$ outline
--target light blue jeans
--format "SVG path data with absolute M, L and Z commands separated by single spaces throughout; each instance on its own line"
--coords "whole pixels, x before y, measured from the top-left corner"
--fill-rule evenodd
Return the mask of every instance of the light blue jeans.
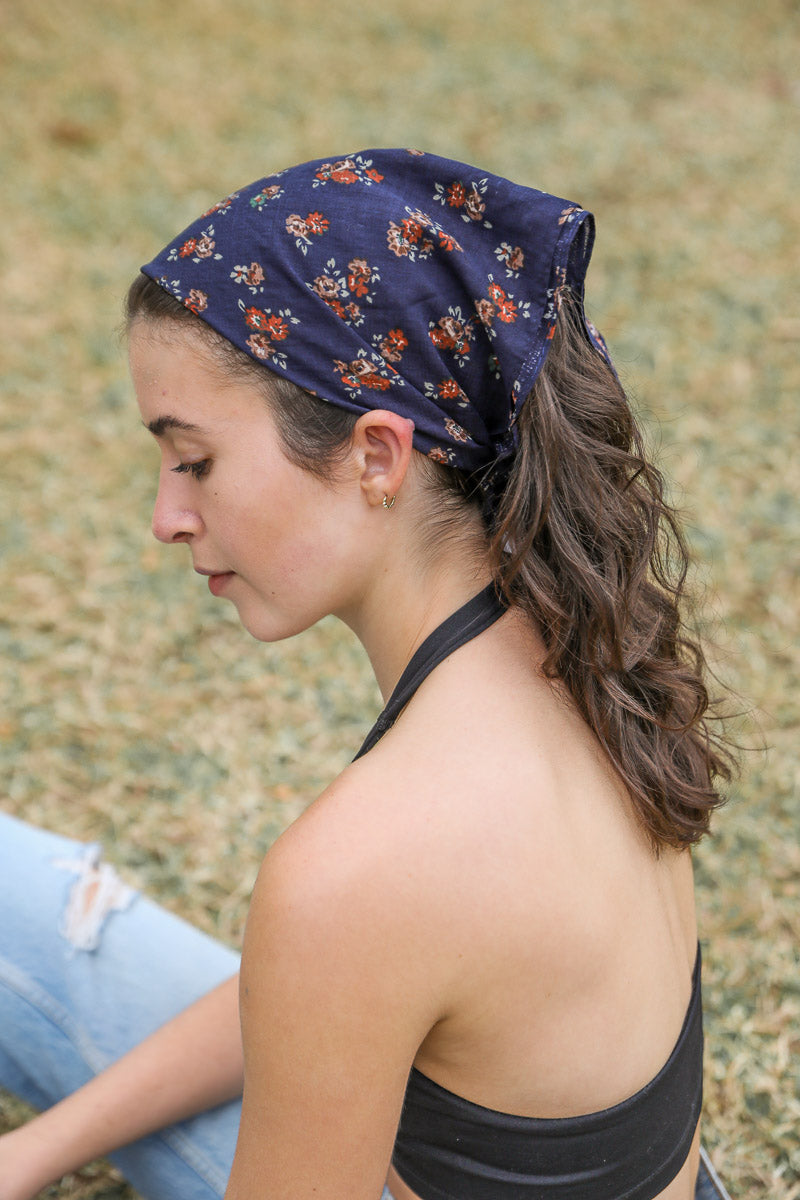
M 186 1006 L 238 970 L 238 955 L 124 886 L 112 870 L 101 863 L 98 849 L 33 827 L 0 812 L 0 1085 L 38 1108 L 49 1107 L 89 1079 Z M 224 1193 L 234 1153 L 240 1113 L 240 1102 L 232 1102 L 134 1143 L 109 1157 L 146 1200 L 218 1200 Z M 724 1195 L 701 1162 L 695 1200 L 717 1200 Z M 387 1188 L 380 1200 L 393 1200 Z
M 238 970 L 238 955 L 139 895 L 130 893 L 98 858 L 96 850 L 0 814 L 0 1085 L 38 1108 L 48 1107 L 76 1089 L 183 1008 Z M 139 1193 L 152 1200 L 219 1200 L 226 1187 L 236 1141 L 241 1104 L 234 1101 L 112 1153 L 111 1159 Z

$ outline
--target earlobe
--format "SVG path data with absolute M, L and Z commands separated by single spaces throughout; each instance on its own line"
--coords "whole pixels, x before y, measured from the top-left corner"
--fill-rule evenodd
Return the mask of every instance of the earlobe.
M 360 486 L 367 501 L 371 506 L 391 507 L 407 473 L 411 458 L 414 425 L 412 421 L 387 410 L 374 410 L 362 415 L 356 424 L 353 435 L 353 445 L 361 460 Z

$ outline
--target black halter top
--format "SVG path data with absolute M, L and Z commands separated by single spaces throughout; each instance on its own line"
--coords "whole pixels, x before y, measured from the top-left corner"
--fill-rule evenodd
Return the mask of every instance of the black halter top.
M 698 946 L 690 1001 L 678 1041 L 661 1071 L 635 1095 L 608 1109 L 586 1115 L 555 1119 L 530 1118 L 494 1111 L 456 1095 L 412 1067 L 392 1159 L 397 1174 L 424 1200 L 653 1200 L 677 1174 L 689 1154 L 702 1103 L 702 1061 L 703 1047 L 700 950 Z M 441 624 L 417 650 L 356 757 L 366 754 L 392 725 L 426 675 L 448 655 L 494 623 L 506 611 L 492 584 Z

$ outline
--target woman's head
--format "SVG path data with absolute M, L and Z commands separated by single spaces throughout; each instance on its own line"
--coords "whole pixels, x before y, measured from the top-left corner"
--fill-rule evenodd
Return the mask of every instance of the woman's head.
M 530 389 L 547 355 L 563 290 L 569 288 L 580 299 L 593 239 L 592 215 L 576 205 L 454 161 L 406 150 L 373 150 L 341 159 L 304 163 L 255 182 L 217 204 L 172 241 L 143 271 L 249 358 L 343 410 L 357 415 L 373 408 L 388 409 L 414 420 L 414 448 L 433 460 L 480 476 L 514 452 L 513 420 L 518 402 Z M 592 329 L 582 326 L 601 354 L 606 351 Z
M 137 345 L 148 350 L 168 344 L 173 352 L 189 348 L 189 355 L 180 358 L 196 365 L 212 387 L 220 387 L 218 406 L 222 417 L 229 411 L 231 389 L 240 386 L 247 389 L 269 416 L 269 429 L 277 434 L 281 451 L 291 465 L 308 473 L 334 493 L 345 481 L 356 436 L 364 437 L 364 419 L 370 415 L 381 416 L 391 426 L 394 413 L 374 409 L 360 415 L 315 397 L 238 349 L 147 276 L 140 274 L 133 282 L 126 298 L 126 321 L 135 376 L 142 376 L 136 369 Z M 393 530 L 401 511 L 409 506 L 413 489 L 413 523 L 419 534 L 416 564 L 423 570 L 443 565 L 442 547 L 458 547 L 477 564 L 486 562 L 486 539 L 481 513 L 481 498 L 466 473 L 444 466 L 413 449 L 408 438 L 408 467 L 413 478 L 414 488 L 405 467 L 401 484 L 386 481 L 387 498 L 402 487 L 402 502 L 394 514 Z M 156 510 L 153 529 L 161 540 L 185 540 L 163 525 Z M 398 427 L 403 437 L 414 424 L 402 418 Z M 330 495 L 320 502 L 330 509 Z M 367 426 L 369 437 L 376 437 L 373 427 Z M 152 415 L 146 415 L 145 424 L 152 424 Z

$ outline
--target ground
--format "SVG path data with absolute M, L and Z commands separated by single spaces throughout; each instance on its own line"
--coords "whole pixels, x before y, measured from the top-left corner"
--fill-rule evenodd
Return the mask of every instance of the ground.
M 147 530 L 157 452 L 137 425 L 117 332 L 121 295 L 140 265 L 192 217 L 238 185 L 298 160 L 376 145 L 411 145 L 458 157 L 574 200 L 596 212 L 599 236 L 588 282 L 591 314 L 604 332 L 688 518 L 704 627 L 715 640 L 715 668 L 738 696 L 744 769 L 712 836 L 696 852 L 705 973 L 707 1052 L 705 1140 L 734 1197 L 800 1195 L 800 971 L 800 873 L 796 747 L 800 706 L 797 586 L 800 513 L 797 501 L 800 211 L 798 6 L 791 0 L 586 4 L 423 0 L 325 5 L 308 0 L 202 0 L 193 6 L 116 0 L 7 0 L 3 7 L 0 220 L 3 317 L 0 503 L 6 520 L 2 541 L 0 762 L 2 807 L 77 835 L 102 839 L 124 876 L 223 939 L 237 943 L 256 864 L 269 842 L 353 753 L 379 704 L 364 657 L 345 630 L 331 622 L 285 645 L 259 647 L 187 571 L 184 557 L 153 543 Z M 105 1165 L 48 1193 L 71 1200 L 131 1195 Z M 5 1100 L 0 1128 L 20 1117 Z

